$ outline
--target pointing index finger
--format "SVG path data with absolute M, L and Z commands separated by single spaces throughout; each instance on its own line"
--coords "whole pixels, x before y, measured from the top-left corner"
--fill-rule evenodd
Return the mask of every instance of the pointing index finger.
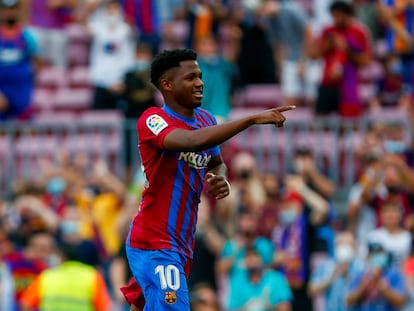
M 279 112 L 283 112 L 295 109 L 297 107 L 293 105 L 288 105 L 290 106 L 284 106 L 275 108 L 275 110 L 277 110 Z

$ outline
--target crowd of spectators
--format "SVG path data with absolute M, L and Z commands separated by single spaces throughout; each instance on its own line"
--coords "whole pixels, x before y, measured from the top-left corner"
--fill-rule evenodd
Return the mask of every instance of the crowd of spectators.
M 67 28 L 77 24 L 88 39 L 88 83 L 93 95 L 88 110 L 121 110 L 127 118 L 137 118 L 144 109 L 157 104 L 156 90 L 149 83 L 150 63 L 153 55 L 164 48 L 187 47 L 197 50 L 205 84 L 203 105 L 221 120 L 228 120 L 237 91 L 251 85 L 264 84 L 280 87 L 283 103 L 309 107 L 318 115 L 336 114 L 346 117 L 362 116 L 370 110 L 392 107 L 411 113 L 413 73 L 413 8 L 410 1 L 383 2 L 316 0 L 312 1 L 234 0 L 0 0 L 0 120 L 36 118 L 36 109 L 32 107 L 32 94 L 39 74 L 46 68 L 59 68 L 66 73 L 72 68 Z M 339 212 L 336 197 L 337 185 L 316 162 L 311 148 L 296 148 L 284 174 L 271 170 L 262 172 L 252 154 L 242 151 L 235 154 L 223 147 L 232 186 L 231 196 L 217 202 L 204 193 L 200 203 L 193 268 L 189 278 L 190 297 L 194 311 L 234 310 L 259 311 L 319 311 L 330 310 L 397 311 L 414 309 L 414 153 L 403 129 L 397 123 L 371 127 L 354 154 L 358 179 L 346 193 L 345 208 Z M 36 159 L 41 172 L 32 180 L 13 180 L 12 195 L 0 198 L 0 311 L 29 310 L 37 308 L 38 277 L 48 268 L 62 265 L 62 245 L 77 245 L 76 260 L 95 268 L 99 281 L 103 277 L 106 285 L 100 288 L 102 301 L 94 306 L 98 310 L 129 310 L 119 288 L 127 283 L 131 276 L 126 259 L 124 241 L 128 226 L 138 207 L 143 183 L 139 170 L 131 181 L 122 180 L 112 172 L 105 161 L 80 152 L 72 154 L 61 150 L 52 161 L 49 157 Z M 367 96 L 359 91 L 368 78 L 375 90 Z

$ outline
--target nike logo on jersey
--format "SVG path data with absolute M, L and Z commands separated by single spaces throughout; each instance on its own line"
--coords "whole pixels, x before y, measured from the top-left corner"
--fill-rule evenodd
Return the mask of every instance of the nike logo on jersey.
M 188 165 L 192 168 L 198 169 L 202 169 L 207 168 L 209 162 L 211 158 L 211 155 L 204 154 L 200 154 L 193 152 L 180 152 L 179 159 L 179 160 L 183 160 L 188 163 Z

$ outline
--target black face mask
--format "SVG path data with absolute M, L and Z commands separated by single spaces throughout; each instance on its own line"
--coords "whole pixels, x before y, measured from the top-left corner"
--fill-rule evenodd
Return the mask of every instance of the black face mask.
M 3 24 L 9 28 L 12 28 L 16 26 L 18 22 L 18 21 L 17 17 L 8 17 L 6 18 L 1 21 L 2 23 Z
M 397 186 L 390 186 L 388 187 L 387 188 L 387 189 L 390 195 L 391 194 L 400 194 L 401 192 L 401 188 Z

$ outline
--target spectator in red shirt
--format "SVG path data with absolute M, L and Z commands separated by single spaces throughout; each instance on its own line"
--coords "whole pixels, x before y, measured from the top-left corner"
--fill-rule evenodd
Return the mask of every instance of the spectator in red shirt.
M 331 14 L 334 20 L 334 24 L 325 28 L 322 33 L 320 40 L 320 44 L 314 44 L 318 47 L 317 55 L 324 60 L 325 65 L 316 103 L 316 113 L 320 114 L 339 113 L 344 116 L 356 116 L 360 115 L 362 111 L 362 107 L 360 99 L 358 95 L 358 68 L 369 63 L 371 59 L 371 44 L 369 34 L 365 27 L 354 19 L 353 14 L 354 14 L 352 5 L 344 1 L 335 1 L 330 8 Z

